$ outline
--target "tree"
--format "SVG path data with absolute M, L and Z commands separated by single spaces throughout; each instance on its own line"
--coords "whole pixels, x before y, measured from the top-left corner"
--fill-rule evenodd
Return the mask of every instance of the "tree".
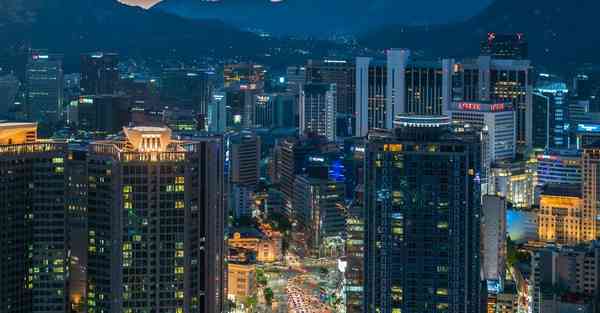
M 264 291 L 264 297 L 266 302 L 269 306 L 272 305 L 272 301 L 274 297 L 274 294 L 271 288 L 265 288 Z

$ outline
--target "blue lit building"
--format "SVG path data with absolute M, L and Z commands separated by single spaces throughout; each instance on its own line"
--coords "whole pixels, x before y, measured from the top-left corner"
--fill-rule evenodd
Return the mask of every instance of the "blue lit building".
M 581 152 L 574 150 L 548 150 L 543 154 L 538 156 L 537 163 L 538 186 L 542 186 L 548 184 L 581 184 L 582 175 L 581 170 Z
M 547 99 L 548 103 L 548 147 L 561 149 L 569 147 L 569 128 L 570 124 L 568 95 L 569 91 L 565 82 L 561 81 L 558 77 L 548 74 L 543 73 L 538 75 L 538 80 L 535 87 L 535 93 Z
M 600 124 L 594 123 L 587 123 L 583 124 L 578 124 L 576 128 L 575 134 L 576 140 L 576 145 L 577 149 L 582 149 L 583 147 L 591 145 L 596 142 L 600 140 Z
M 429 312 L 472 313 L 481 312 L 481 270 L 480 249 L 481 199 L 478 175 L 481 165 L 481 144 L 478 137 L 473 133 L 456 134 L 449 131 L 450 121 L 446 116 L 413 116 L 398 116 L 395 121 L 396 128 L 393 132 L 371 137 L 365 151 L 365 255 L 364 312 L 394 313 L 399 312 Z

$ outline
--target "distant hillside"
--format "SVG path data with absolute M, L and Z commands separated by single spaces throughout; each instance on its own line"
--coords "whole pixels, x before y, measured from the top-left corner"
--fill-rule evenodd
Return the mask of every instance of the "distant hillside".
M 462 19 L 475 14 L 488 4 L 491 0 L 471 0 L 449 1 L 429 0 L 413 1 L 409 4 L 404 1 L 394 0 L 284 0 L 280 1 L 258 0 L 222 0 L 217 2 L 193 0 L 163 0 L 151 9 L 155 11 L 163 11 L 190 18 L 209 19 L 217 19 L 244 29 L 248 28 L 259 29 L 276 34 L 310 35 L 323 37 L 336 33 L 348 34 L 353 33 L 361 33 L 388 24 L 428 24 L 445 23 L 451 20 Z M 431 5 L 435 5 L 435 15 L 432 11 Z
M 114 0 L 0 0 L 0 48 L 25 45 L 37 48 L 46 48 L 54 52 L 70 55 L 99 50 L 108 50 L 131 54 L 137 54 L 153 56 L 170 54 L 194 56 L 209 53 L 226 56 L 236 54 L 242 51 L 249 55 L 263 51 L 266 43 L 256 35 L 242 31 L 218 21 L 189 20 L 161 12 L 149 11 L 120 4 Z
M 521 32 L 526 34 L 529 42 L 530 56 L 536 63 L 560 67 L 575 63 L 598 62 L 600 58 L 600 33 L 597 26 L 598 12 L 600 12 L 600 0 L 496 0 L 493 4 L 479 14 L 463 22 L 427 27 L 386 26 L 365 36 L 360 40 L 367 46 L 376 48 L 403 47 L 423 50 L 432 55 L 457 56 L 473 56 L 478 53 L 480 41 L 484 38 L 487 32 Z

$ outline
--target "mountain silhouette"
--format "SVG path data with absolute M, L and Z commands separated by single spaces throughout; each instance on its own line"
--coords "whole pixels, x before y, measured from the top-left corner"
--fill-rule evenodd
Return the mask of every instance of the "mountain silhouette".
M 211 19 L 218 19 L 235 26 L 242 28 L 258 29 L 280 35 L 307 35 L 324 37 L 334 34 L 350 34 L 359 33 L 388 24 L 404 23 L 411 24 L 432 24 L 461 19 L 474 14 L 483 9 L 490 0 L 462 0 L 463 3 L 473 3 L 466 9 L 452 1 L 424 0 L 408 4 L 404 1 L 392 0 L 235 0 L 208 1 L 188 0 L 163 0 L 151 9 L 155 11 L 163 11 L 190 18 Z M 435 4 L 435 10 L 431 9 L 430 4 Z
M 12 49 L 24 46 L 70 55 L 77 55 L 81 53 L 100 50 L 121 52 L 131 55 L 145 55 L 150 56 L 165 55 L 196 56 L 208 54 L 224 56 L 235 55 L 242 51 L 249 55 L 261 52 L 266 44 L 264 40 L 253 34 L 241 31 L 216 20 L 190 20 L 161 12 L 144 10 L 140 8 L 127 6 L 113 0 L 0 0 L 0 47 L 8 47 Z

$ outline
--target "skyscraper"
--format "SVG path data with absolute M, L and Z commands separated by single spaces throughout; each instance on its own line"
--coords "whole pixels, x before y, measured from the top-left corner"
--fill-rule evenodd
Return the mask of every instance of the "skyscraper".
M 63 99 L 63 80 L 62 55 L 53 54 L 49 54 L 42 51 L 34 51 L 29 56 L 26 71 L 26 88 L 27 92 L 26 107 L 26 114 L 29 119 L 46 123 L 56 122 L 62 113 Z
M 246 131 L 244 131 L 232 137 L 230 141 L 230 151 L 231 183 L 234 184 L 256 187 L 261 176 L 260 172 L 261 150 L 261 138 L 254 133 Z
M 343 59 L 325 59 L 323 60 L 308 60 L 306 67 L 306 83 L 320 83 L 335 84 L 337 92 L 336 103 L 336 133 L 343 137 L 353 136 L 354 132 L 353 129 L 356 116 L 355 105 L 355 93 L 356 83 L 355 70 L 356 68 L 354 62 Z
M 503 283 L 506 271 L 507 249 L 507 239 L 506 241 L 507 232 L 506 217 L 507 203 L 506 199 L 496 196 L 485 195 L 482 199 L 482 241 L 483 245 L 482 254 L 482 270 L 484 278 L 487 282 L 489 292 L 499 292 Z
M 487 34 L 487 38 L 481 42 L 481 55 L 485 55 L 500 59 L 528 59 L 528 44 L 525 38 L 525 35 L 521 33 L 509 34 L 502 34 L 493 32 Z
M 477 102 L 457 102 L 449 112 L 453 123 L 465 127 L 470 127 L 481 133 L 482 143 L 482 170 L 481 174 L 482 182 L 482 193 L 488 194 L 487 186 L 488 180 L 491 174 L 491 167 L 493 163 L 505 161 L 511 161 L 515 158 L 516 146 L 515 113 L 511 104 L 505 103 Z
M 549 74 L 541 73 L 538 78 L 535 87 L 535 92 L 544 96 L 548 101 L 548 144 L 550 148 L 557 149 L 564 149 L 569 147 L 569 135 L 570 119 L 568 95 L 569 91 L 565 82 L 561 81 L 559 78 Z
M 336 109 L 337 89 L 335 84 L 315 84 L 311 83 L 304 86 L 300 94 L 300 106 L 299 110 L 300 116 L 300 135 L 307 133 L 313 133 L 317 135 L 325 137 L 330 141 L 334 141 L 336 137 Z
M 118 89 L 119 77 L 119 71 L 118 67 L 119 59 L 119 55 L 114 53 L 110 53 L 94 52 L 96 53 L 83 54 L 81 57 L 81 76 L 80 87 L 82 95 L 89 95 L 112 94 L 116 93 Z
M 375 60 L 371 58 L 359 57 L 356 61 L 356 94 L 355 98 L 356 104 L 356 136 L 366 136 L 370 129 L 392 129 L 394 116 L 402 113 L 432 115 L 440 115 L 448 109 L 452 99 L 452 66 L 454 62 L 450 60 L 434 61 L 421 61 L 413 59 L 409 50 L 401 49 L 392 49 L 387 51 L 387 60 Z
M 165 69 L 161 75 L 160 96 L 163 103 L 170 105 L 194 110 L 197 114 L 201 114 L 205 120 L 208 111 L 208 105 L 212 99 L 214 89 L 213 78 L 212 74 L 208 72 L 188 69 L 174 68 Z
M 121 140 L 98 141 L 91 145 L 88 161 L 89 188 L 88 205 L 89 220 L 88 275 L 88 312 L 171 312 L 180 313 L 221 312 L 224 299 L 223 230 L 224 215 L 223 198 L 223 146 L 219 138 L 207 138 L 190 141 L 179 141 L 171 138 L 171 130 L 164 128 L 138 127 L 124 129 L 125 137 Z
M 444 116 L 412 116 L 398 116 L 395 131 L 386 135 L 371 137 L 366 149 L 365 199 L 365 299 L 364 312 L 436 312 L 443 311 L 455 313 L 480 312 L 480 233 L 481 201 L 479 180 L 477 174 L 480 170 L 480 142 L 474 134 L 454 134 L 449 131 L 450 119 Z
M 343 212 L 345 187 L 343 182 L 336 182 L 328 177 L 328 168 L 324 167 L 323 169 L 319 169 L 318 174 L 313 171 L 305 175 L 301 175 L 297 176 L 294 184 L 294 213 L 304 228 L 309 248 L 314 251 L 325 252 L 321 249 L 326 246 L 328 239 L 334 238 L 341 239 L 341 236 L 345 229 L 345 220 Z
M 68 299 L 69 289 L 69 251 L 67 233 L 67 221 L 65 164 L 67 155 L 67 143 L 38 140 L 35 123 L 2 123 L 0 128 L 0 237 L 2 242 L 0 246 L 0 311 L 8 313 L 26 312 L 41 313 L 63 313 L 69 311 Z
M 527 60 L 517 60 L 497 59 L 490 56 L 481 56 L 474 60 L 467 60 L 462 63 L 456 64 L 453 79 L 453 99 L 457 101 L 480 101 L 511 102 L 516 113 L 517 142 L 521 150 L 532 145 L 532 80 L 530 76 L 531 62 Z

